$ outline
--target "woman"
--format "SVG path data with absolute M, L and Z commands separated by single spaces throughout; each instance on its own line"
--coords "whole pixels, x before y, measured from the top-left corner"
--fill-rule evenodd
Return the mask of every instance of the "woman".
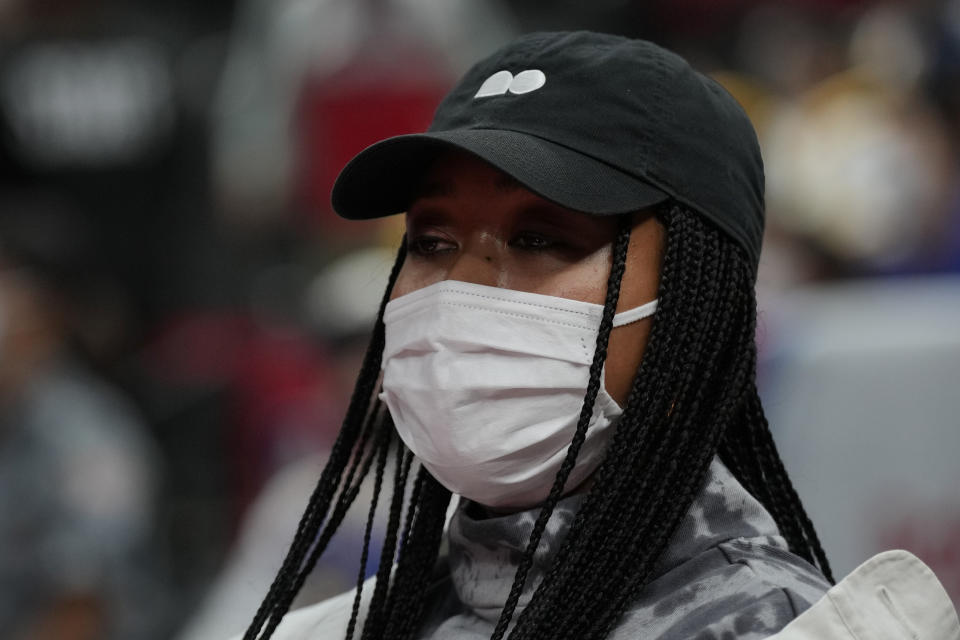
M 361 590 L 290 616 L 274 637 L 455 638 L 763 638 L 777 631 L 826 592 L 831 577 L 826 557 L 780 462 L 755 387 L 755 279 L 763 221 L 763 167 L 752 126 L 731 96 L 676 56 L 646 42 L 581 32 L 526 35 L 472 68 L 439 107 L 428 133 L 388 139 L 360 153 L 342 172 L 333 191 L 334 208 L 346 218 L 364 218 L 406 212 L 407 232 L 339 440 L 307 508 L 286 561 L 245 636 L 270 638 L 365 477 L 373 469 L 377 494 L 389 501 L 387 534 L 378 575 Z M 464 496 L 444 534 L 451 492 Z M 391 492 L 381 491 L 390 457 L 395 457 Z

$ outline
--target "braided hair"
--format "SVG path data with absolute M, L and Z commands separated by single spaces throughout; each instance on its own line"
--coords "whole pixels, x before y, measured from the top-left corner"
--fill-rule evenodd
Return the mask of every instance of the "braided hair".
M 668 231 L 659 284 L 659 302 L 647 346 L 607 452 L 549 570 L 521 614 L 514 614 L 542 534 L 578 457 L 601 383 L 601 375 L 625 266 L 630 234 L 630 216 L 624 216 L 615 241 L 605 303 L 585 397 L 575 434 L 551 490 L 540 511 L 492 638 L 528 639 L 605 638 L 650 579 L 655 564 L 704 484 L 710 463 L 717 454 L 746 489 L 770 512 L 792 552 L 818 567 L 829 580 L 833 580 L 824 551 L 781 462 L 762 410 L 755 382 L 756 369 L 754 267 L 741 248 L 708 221 L 681 204 L 668 201 L 656 213 Z M 243 639 L 269 638 L 337 528 L 367 475 L 374 469 L 375 494 L 368 515 L 361 565 L 347 638 L 353 638 L 360 623 L 360 597 L 371 530 L 389 456 L 395 457 L 386 535 L 372 595 L 360 639 L 413 639 L 424 615 L 425 597 L 439 551 L 450 495 L 396 438 L 392 421 L 375 394 L 384 343 L 383 311 L 406 254 L 401 246 L 382 302 L 374 331 L 343 426 L 283 564 Z

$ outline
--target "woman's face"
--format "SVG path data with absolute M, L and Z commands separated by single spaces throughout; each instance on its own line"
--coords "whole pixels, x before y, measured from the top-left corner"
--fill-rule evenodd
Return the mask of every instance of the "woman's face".
M 530 192 L 508 176 L 466 153 L 449 153 L 427 173 L 406 216 L 408 253 L 392 293 L 392 299 L 443 280 L 455 280 L 603 304 L 612 258 L 612 244 L 618 229 L 616 216 L 592 216 L 561 207 Z M 653 300 L 657 294 L 665 230 L 651 212 L 643 211 L 634 214 L 633 226 L 617 311 L 627 310 Z M 605 385 L 609 394 L 623 407 L 648 338 L 652 318 L 612 329 L 606 362 Z

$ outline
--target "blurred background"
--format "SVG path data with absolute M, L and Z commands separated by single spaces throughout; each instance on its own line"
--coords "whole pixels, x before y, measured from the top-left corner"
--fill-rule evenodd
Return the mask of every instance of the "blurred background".
M 584 27 L 650 39 L 678 51 L 724 84 L 746 107 L 759 133 L 767 167 L 768 226 L 759 274 L 761 385 L 774 433 L 839 576 L 885 547 L 907 547 L 934 567 L 956 602 L 960 597 L 960 258 L 960 0 L 898 2 L 702 0 L 210 0 L 206 2 L 127 0 L 0 0 L 0 594 L 0 635 L 4 638 L 224 638 L 245 628 L 272 579 L 340 422 L 401 231 L 398 220 L 345 224 L 330 211 L 328 194 L 336 173 L 353 153 L 386 135 L 424 130 L 439 99 L 469 64 L 522 31 Z M 303 603 L 349 588 L 355 577 L 363 515 L 354 516 L 301 596 Z

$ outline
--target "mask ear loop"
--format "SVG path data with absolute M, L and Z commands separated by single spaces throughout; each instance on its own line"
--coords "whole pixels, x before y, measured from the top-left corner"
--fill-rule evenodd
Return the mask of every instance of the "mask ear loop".
M 576 462 L 579 451 L 585 439 L 586 433 L 601 384 L 603 367 L 606 358 L 609 336 L 613 326 L 616 307 L 619 299 L 620 287 L 625 268 L 627 249 L 629 245 L 632 222 L 632 216 L 624 215 L 621 219 L 613 250 L 613 262 L 607 284 L 607 292 L 588 384 L 576 430 L 550 492 L 536 520 L 523 556 L 516 572 L 509 596 L 502 611 L 491 640 L 502 640 L 513 616 L 543 533 Z
M 659 299 L 655 299 L 638 307 L 616 314 L 613 319 L 613 327 L 615 328 L 631 324 L 640 320 L 651 316 L 656 312 Z

